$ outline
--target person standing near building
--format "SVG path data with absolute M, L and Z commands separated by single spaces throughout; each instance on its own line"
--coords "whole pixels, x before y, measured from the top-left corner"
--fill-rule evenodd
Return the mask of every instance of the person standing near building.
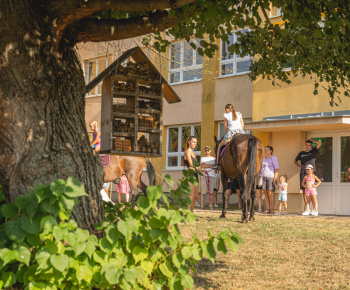
M 212 197 L 214 192 L 215 184 L 215 172 L 212 168 L 215 160 L 216 159 L 209 154 L 211 154 L 211 150 L 209 146 L 205 146 L 205 156 L 201 157 L 200 164 L 201 168 L 205 170 L 204 172 L 203 170 L 204 175 L 201 179 L 201 209 L 204 209 L 204 205 L 205 197 L 209 187 L 209 198 L 210 209 L 213 209 Z
M 303 180 L 306 175 L 306 166 L 310 164 L 311 164 L 314 169 L 314 173 L 316 173 L 316 169 L 315 162 L 317 153 L 322 144 L 322 142 L 315 139 L 309 139 L 311 140 L 306 140 L 305 145 L 305 151 L 301 151 L 297 156 L 294 161 L 295 165 L 300 168 L 300 189 L 302 190 L 305 206 L 306 208 L 307 202 L 307 198 L 305 194 L 305 189 L 302 184 Z M 312 142 L 316 142 L 316 147 L 312 147 Z

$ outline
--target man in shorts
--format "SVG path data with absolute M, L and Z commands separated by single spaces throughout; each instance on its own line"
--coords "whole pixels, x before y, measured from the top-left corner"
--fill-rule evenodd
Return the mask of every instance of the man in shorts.
M 207 191 L 209 187 L 209 194 L 213 195 L 215 184 L 215 172 L 212 168 L 213 164 L 214 164 L 215 158 L 210 155 L 211 154 L 211 150 L 209 146 L 205 146 L 205 156 L 201 157 L 200 164 L 201 168 L 207 170 L 207 173 L 204 173 L 204 175 L 201 179 L 201 209 L 204 209 L 204 203 L 205 195 Z M 209 197 L 210 207 L 210 209 L 213 209 L 213 204 L 211 198 L 213 197 Z
M 302 185 L 303 180 L 306 175 L 306 165 L 311 164 L 315 170 L 314 171 L 315 175 L 316 173 L 316 169 L 315 162 L 317 153 L 322 144 L 322 142 L 314 139 L 309 139 L 311 140 L 306 140 L 305 145 L 305 151 L 301 151 L 297 156 L 294 161 L 294 164 L 300 168 L 300 189 L 302 190 L 303 194 L 304 201 L 305 207 L 307 203 L 307 199 L 305 195 L 305 189 Z M 313 141 L 317 145 L 316 147 L 312 147 L 312 146 Z

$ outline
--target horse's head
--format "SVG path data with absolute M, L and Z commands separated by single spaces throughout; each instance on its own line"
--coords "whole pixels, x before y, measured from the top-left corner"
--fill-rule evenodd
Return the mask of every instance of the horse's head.
M 215 157 L 217 153 L 217 149 L 221 141 L 222 140 L 218 140 L 216 136 L 214 134 L 215 148 L 214 146 Z

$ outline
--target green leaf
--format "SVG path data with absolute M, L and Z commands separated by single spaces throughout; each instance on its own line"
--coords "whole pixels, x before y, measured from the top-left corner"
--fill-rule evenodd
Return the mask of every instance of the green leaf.
M 41 204 L 42 208 L 47 212 L 52 214 L 56 217 L 57 217 L 60 211 L 60 209 L 58 203 L 51 204 L 49 199 L 45 199 Z
M 67 255 L 63 254 L 64 255 L 52 255 L 50 259 L 51 264 L 59 271 L 62 272 L 67 268 L 69 260 Z
M 10 287 L 14 284 L 16 283 L 16 275 L 14 273 L 10 272 L 2 272 L 1 275 L 1 280 L 3 283 L 3 288 L 5 288 L 5 289 Z
M 181 253 L 176 253 L 178 254 L 174 254 L 172 257 L 172 261 L 177 268 L 180 268 L 181 266 L 184 262 L 185 261 L 184 258 L 183 258 Z
M 41 250 L 40 250 L 36 256 L 35 258 L 35 262 L 36 260 L 38 264 L 38 269 L 36 270 L 44 270 L 50 267 L 49 263 L 48 263 L 51 256 L 47 251 Z
M 142 260 L 140 264 L 141 266 L 147 273 L 149 275 L 153 272 L 153 268 L 154 266 L 152 262 L 148 260 Z
M 106 237 L 108 241 L 112 244 L 116 242 L 117 242 L 120 237 L 120 233 L 118 231 L 115 227 L 115 226 L 110 225 L 106 230 Z
M 16 221 L 7 221 L 5 225 L 4 230 L 8 238 L 13 241 L 18 243 L 22 243 L 25 238 L 26 234 L 21 228 L 19 223 Z
M 9 203 L 7 204 L 2 205 L 0 209 L 4 217 L 11 219 L 17 216 L 19 212 L 19 209 L 15 204 Z
M 4 266 L 9 263 L 18 259 L 18 254 L 19 254 L 17 250 L 10 250 L 6 248 L 4 248 L 0 250 L 0 259 L 3 260 L 4 264 L 2 265 Z
M 31 259 L 31 253 L 29 249 L 23 246 L 20 246 L 18 250 L 18 257 L 17 259 L 18 261 L 23 263 L 29 267 L 30 257 Z
M 38 234 L 40 231 L 40 226 L 41 216 L 37 213 L 32 219 L 27 215 L 21 216 L 19 219 L 20 225 L 23 230 L 31 234 Z
M 229 238 L 225 239 L 225 241 L 226 243 L 233 252 L 237 252 L 238 248 L 238 243 L 230 238 Z
M 80 228 L 78 228 L 75 233 L 77 237 L 77 241 L 84 242 L 90 237 L 90 233 L 86 230 L 84 230 Z
M 62 179 L 57 179 L 56 181 L 51 183 L 50 186 L 50 188 L 53 194 L 58 197 L 64 193 L 65 191 L 66 184 L 64 180 Z
M 72 177 L 68 177 L 67 181 L 66 182 L 65 194 L 70 197 L 88 196 L 85 191 L 83 184 L 78 180 Z
M 164 177 L 164 181 L 165 179 L 172 187 L 174 185 L 174 181 L 170 175 L 168 174 L 167 173 Z
M 106 264 L 104 268 L 105 269 L 104 271 L 106 280 L 112 285 L 114 285 L 118 283 L 119 282 L 119 278 L 121 273 L 121 271 L 112 264 Z
M 94 244 L 95 243 L 93 243 L 89 241 L 86 244 L 84 251 L 88 256 L 91 259 L 94 252 L 95 252 L 96 248 Z
M 53 229 L 57 224 L 56 220 L 51 216 L 49 215 L 50 216 L 45 216 L 41 221 L 40 226 L 41 230 L 45 233 L 50 233 L 54 230 Z
M 86 245 L 86 243 L 82 242 L 78 242 L 74 245 L 73 249 L 75 253 L 75 258 L 76 258 L 83 252 L 84 252 Z
M 68 197 L 65 195 L 61 195 L 59 198 L 59 200 L 62 204 L 64 209 L 65 208 L 68 212 L 72 212 L 74 207 L 78 202 L 78 199 L 76 198 L 72 198 Z
M 18 195 L 15 200 L 15 204 L 23 211 L 25 211 L 28 204 L 29 204 L 30 198 L 28 195 L 24 194 L 20 195 Z
M 50 195 L 49 186 L 41 183 L 35 185 L 34 189 L 28 194 L 31 196 L 36 196 L 38 200 L 38 203 L 40 203 L 44 200 L 48 198 Z
M 193 289 L 194 283 L 194 282 L 193 278 L 189 275 L 188 274 L 186 275 L 183 277 L 182 276 L 181 283 L 185 288 Z
M 76 271 L 76 276 L 79 282 L 81 283 L 82 280 L 84 280 L 88 283 L 90 283 L 92 279 L 93 274 L 91 270 L 86 266 L 84 265 L 80 265 Z
M 150 203 L 149 199 L 144 196 L 139 196 L 138 200 L 137 201 L 137 206 L 141 212 L 145 213 L 143 214 L 148 214 L 152 207 Z
M 128 224 L 128 223 L 122 220 L 121 220 L 119 221 L 118 222 L 117 227 L 120 233 L 121 232 L 125 237 L 129 238 L 131 236 L 132 232 L 132 230 Z
M 109 255 L 112 253 L 113 249 L 113 247 L 111 243 L 110 243 L 105 237 L 100 240 L 99 245 L 102 251 L 103 251 Z
M 165 223 L 156 217 L 153 217 L 149 219 L 149 226 L 154 229 L 157 228 L 155 229 L 159 228 L 157 229 L 163 228 L 165 227 Z
M 147 187 L 146 192 L 147 196 L 150 201 L 156 201 L 161 197 L 162 193 L 162 189 L 161 185 L 155 186 L 152 185 Z
M 99 265 L 104 266 L 106 263 L 108 256 L 107 258 L 107 254 L 99 250 L 98 250 L 93 253 L 93 258 L 95 262 L 101 264 Z
M 30 196 L 29 203 L 27 205 L 26 209 L 27 213 L 30 218 L 34 218 L 33 217 L 35 214 L 38 208 L 38 200 L 36 196 L 34 195 L 32 196 Z
M 203 251 L 207 258 L 214 264 L 215 262 L 216 253 L 214 249 L 212 241 L 208 240 L 210 241 L 203 241 L 200 243 Z
M 173 277 L 173 274 L 169 269 L 166 264 L 167 263 L 163 263 L 159 265 L 159 268 L 160 270 L 163 274 L 164 275 L 169 278 Z
M 187 259 L 191 257 L 192 255 L 192 253 L 190 247 L 186 246 L 182 248 L 181 252 L 183 256 L 183 258 Z
M 138 246 L 137 246 L 133 248 L 132 253 L 135 260 L 135 264 L 142 260 L 143 260 L 148 257 L 148 253 L 147 249 L 141 248 Z
M 42 239 L 37 235 L 27 233 L 26 235 L 26 239 L 29 244 L 36 247 L 42 244 Z

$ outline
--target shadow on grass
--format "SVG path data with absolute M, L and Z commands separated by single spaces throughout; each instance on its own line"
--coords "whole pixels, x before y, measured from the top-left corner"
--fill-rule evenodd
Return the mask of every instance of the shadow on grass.
M 196 287 L 209 288 L 218 288 L 220 285 L 219 281 L 217 282 L 214 281 L 213 277 L 209 278 L 205 277 L 207 275 L 211 273 L 218 273 L 219 269 L 228 269 L 227 265 L 224 261 L 220 261 L 216 260 L 214 266 L 208 259 L 204 259 L 200 261 L 199 261 L 196 267 L 197 271 L 193 278 L 194 278 L 194 283 Z

